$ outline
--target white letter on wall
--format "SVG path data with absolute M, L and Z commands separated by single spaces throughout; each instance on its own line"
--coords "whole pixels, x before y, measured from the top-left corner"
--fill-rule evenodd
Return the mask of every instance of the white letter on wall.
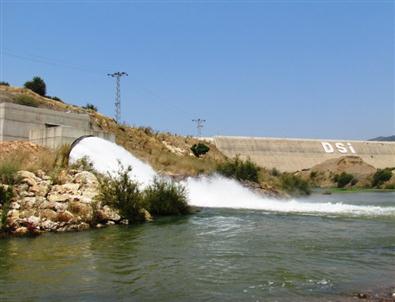
M 347 143 L 348 146 L 351 152 L 355 154 L 356 152 L 352 145 L 350 144 L 352 143 Z
M 334 150 L 331 144 L 327 142 L 321 142 L 322 146 L 323 147 L 325 152 L 328 153 L 333 153 L 334 151 Z
M 340 153 L 347 153 L 348 151 L 346 147 L 345 147 L 343 143 L 336 143 L 335 145 L 337 149 Z

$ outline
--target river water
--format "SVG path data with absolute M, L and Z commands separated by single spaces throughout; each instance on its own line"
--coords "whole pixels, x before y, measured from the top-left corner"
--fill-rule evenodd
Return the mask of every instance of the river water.
M 380 215 L 376 214 L 366 215 L 311 213 L 290 213 L 245 209 L 203 208 L 201 212 L 189 216 L 158 219 L 154 222 L 133 226 L 112 226 L 108 228 L 77 233 L 47 234 L 34 238 L 13 238 L 0 240 L 0 301 L 239 301 L 327 301 L 340 300 L 357 292 L 395 286 L 395 217 L 392 213 Z M 311 203 L 344 203 L 363 206 L 374 205 L 384 209 L 395 206 L 395 193 L 348 193 L 344 194 L 323 195 L 315 194 L 306 200 Z

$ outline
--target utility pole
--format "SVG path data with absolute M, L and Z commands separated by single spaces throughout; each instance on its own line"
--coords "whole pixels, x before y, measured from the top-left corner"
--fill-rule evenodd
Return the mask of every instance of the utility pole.
M 198 118 L 199 119 L 193 119 L 192 121 L 196 123 L 197 131 L 199 137 L 201 137 L 201 131 L 204 126 L 203 124 L 207 121 L 206 120 Z
M 108 76 L 116 78 L 116 86 L 115 105 L 115 120 L 119 123 L 121 119 L 121 105 L 120 86 L 120 78 L 123 76 L 127 76 L 129 75 L 125 72 L 114 72 L 116 73 L 108 74 L 107 73 Z

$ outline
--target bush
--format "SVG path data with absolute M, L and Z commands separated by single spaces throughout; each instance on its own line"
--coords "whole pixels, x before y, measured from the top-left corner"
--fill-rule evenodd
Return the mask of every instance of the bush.
M 13 190 L 11 186 L 8 186 L 8 188 L 3 187 L 5 186 L 0 186 L 0 205 L 2 205 L 2 211 L 0 221 L 0 230 L 4 231 L 6 229 L 7 215 L 10 208 L 11 198 L 12 200 L 13 194 Z
M 339 175 L 335 175 L 334 180 L 337 184 L 338 189 L 339 188 L 343 188 L 350 183 L 350 182 L 354 184 L 356 183 L 354 180 L 354 176 L 351 174 L 345 173 L 347 172 L 343 172 Z
M 280 176 L 280 180 L 282 189 L 289 193 L 295 194 L 308 195 L 312 192 L 311 191 L 308 182 L 304 180 L 299 176 L 289 173 L 284 173 Z
M 64 103 L 59 97 L 53 96 L 46 96 L 46 97 L 56 101 L 59 102 Z
M 0 81 L 0 85 L 5 86 L 10 86 L 10 84 L 8 82 Z
M 88 103 L 86 105 L 82 107 L 83 109 L 90 110 L 97 112 L 98 110 L 98 109 L 95 105 Z
M 187 199 L 185 187 L 172 181 L 161 179 L 156 178 L 151 186 L 148 187 L 144 192 L 144 202 L 147 207 L 147 210 L 153 215 L 178 215 L 187 214 L 190 212 L 190 208 L 187 203 Z
M 387 168 L 383 169 L 378 169 L 374 175 L 373 176 L 372 186 L 375 187 L 380 187 L 382 184 L 391 179 L 392 175 L 392 171 L 390 168 Z
M 258 183 L 259 182 L 258 177 L 259 171 L 259 167 L 249 160 L 243 161 L 237 157 L 232 160 L 229 160 L 224 163 L 218 165 L 216 171 L 224 176 L 234 178 L 238 180 L 242 180 L 250 181 Z
M 276 177 L 277 177 L 281 174 L 279 170 L 275 168 L 272 168 L 270 172 L 270 175 Z
M 24 84 L 24 87 L 31 90 L 36 93 L 42 96 L 45 96 L 46 94 L 46 85 L 42 78 L 36 76 L 31 80 L 33 81 L 29 81 Z
M 17 172 L 20 168 L 20 163 L 17 161 L 11 160 L 8 160 L 0 162 L 0 183 L 5 184 L 11 185 L 14 184 L 15 180 L 15 176 Z
M 18 95 L 14 100 L 16 104 L 33 107 L 37 107 L 39 106 L 39 102 L 34 98 L 30 96 L 24 95 Z
M 205 154 L 211 149 L 208 146 L 202 143 L 197 143 L 199 144 L 194 144 L 191 148 L 191 150 L 196 157 L 200 157 L 200 156 Z
M 144 216 L 143 197 L 138 187 L 138 183 L 131 180 L 129 174 L 133 170 L 130 166 L 125 169 L 121 164 L 117 176 L 108 175 L 99 179 L 100 187 L 100 193 L 99 198 L 102 202 L 104 204 L 119 210 L 121 216 L 127 219 L 131 222 L 141 222 L 145 220 Z

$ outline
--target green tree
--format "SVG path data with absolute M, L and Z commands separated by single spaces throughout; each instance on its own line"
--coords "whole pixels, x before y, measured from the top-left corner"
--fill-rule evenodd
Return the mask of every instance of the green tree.
M 90 103 L 88 103 L 84 106 L 83 107 L 84 109 L 91 110 L 97 112 L 98 110 L 98 108 L 94 105 Z
M 200 157 L 200 156 L 205 154 L 211 149 L 208 146 L 202 143 L 197 143 L 199 144 L 194 144 L 191 148 L 191 150 L 196 157 Z
M 383 169 L 378 169 L 376 173 L 373 176 L 372 186 L 375 187 L 380 187 L 382 184 L 391 179 L 392 175 L 392 172 L 390 168 L 387 168 Z
M 24 87 L 31 90 L 36 93 L 42 96 L 45 96 L 46 94 L 46 85 L 44 81 L 44 80 L 37 76 L 33 78 L 32 81 L 29 81 L 24 84 Z

